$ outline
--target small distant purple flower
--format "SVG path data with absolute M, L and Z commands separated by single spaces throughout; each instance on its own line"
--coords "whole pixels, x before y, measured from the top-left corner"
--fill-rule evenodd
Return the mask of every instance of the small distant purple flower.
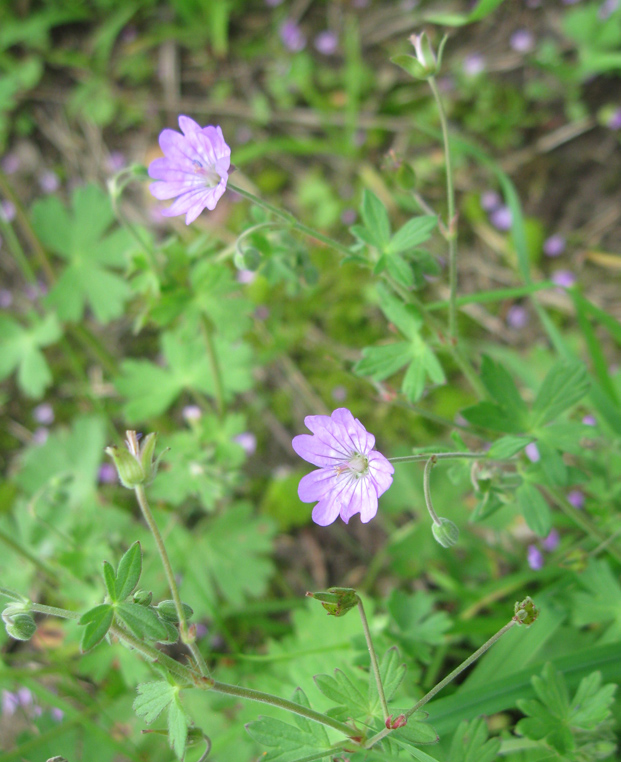
M 525 307 L 518 305 L 512 305 L 507 312 L 506 321 L 508 326 L 516 330 L 519 330 L 523 328 L 528 324 L 529 318 L 528 312 Z
M 540 459 L 540 454 L 536 444 L 537 443 L 531 442 L 524 449 L 526 455 L 529 460 L 534 463 L 538 462 Z
M 200 640 L 200 639 L 205 637 L 205 635 L 207 635 L 208 630 L 207 626 L 203 623 L 200 622 L 196 624 L 196 638 Z
M 607 121 L 607 127 L 612 130 L 621 130 L 621 108 L 616 108 L 609 117 Z
M 334 54 L 338 47 L 339 39 L 337 34 L 330 30 L 326 30 L 319 33 L 314 40 L 314 46 L 318 52 L 324 55 L 329 56 Z
M 265 0 L 265 4 L 270 7 L 275 7 L 281 4 L 282 4 L 283 0 Z
M 507 231 L 511 228 L 513 220 L 511 210 L 506 206 L 502 205 L 490 213 L 490 221 L 499 231 Z
M 13 202 L 9 200 L 4 200 L 0 205 L 0 214 L 3 220 L 7 222 L 12 222 L 16 215 L 16 208 Z
M 582 419 L 582 423 L 585 425 L 592 426 L 594 427 L 597 426 L 597 422 L 596 418 L 592 415 L 585 415 Z
M 488 213 L 493 211 L 497 209 L 501 206 L 502 202 L 500 195 L 497 192 L 489 190 L 491 191 L 486 191 L 481 195 L 480 200 L 481 207 Z
M 307 40 L 297 23 L 290 19 L 282 24 L 280 28 L 280 38 L 287 49 L 291 52 L 299 52 L 305 48 Z
M 577 279 L 575 274 L 569 270 L 561 269 L 553 272 L 551 279 L 556 285 L 562 288 L 569 288 L 574 285 Z
M 41 189 L 44 193 L 49 194 L 54 193 L 60 186 L 60 182 L 57 174 L 51 170 L 44 170 L 39 176 L 38 181 Z
M 580 2 L 580 0 L 562 0 L 562 2 L 566 5 L 572 5 L 578 3 L 576 2 Z
M 543 549 L 547 552 L 553 552 L 558 546 L 560 542 L 560 535 L 556 529 L 552 529 L 548 535 L 542 540 L 542 545 Z
M 236 279 L 238 283 L 243 284 L 249 284 L 253 282 L 257 277 L 257 273 L 254 271 L 246 269 L 242 269 L 237 272 Z
M 32 444 L 39 446 L 44 444 L 47 440 L 49 436 L 49 430 L 45 427 L 41 426 L 36 429 L 33 433 L 31 440 Z
M 338 385 L 332 389 L 331 394 L 333 399 L 338 402 L 343 402 L 347 397 L 347 390 L 344 386 Z
M 546 255 L 550 257 L 556 257 L 561 255 L 565 251 L 566 245 L 565 238 L 559 234 L 554 234 L 545 240 L 543 246 L 543 250 Z
M 47 288 L 46 284 L 41 281 L 34 283 L 30 283 L 26 284 L 24 288 L 24 292 L 26 297 L 29 301 L 35 301 L 47 293 Z
M 192 119 L 181 114 L 178 119 L 182 134 L 170 129 L 163 130 L 158 140 L 165 157 L 152 160 L 148 170 L 151 178 L 160 181 L 150 184 L 150 191 L 154 197 L 160 200 L 176 198 L 173 204 L 161 213 L 166 216 L 186 215 L 186 226 L 194 221 L 205 208 L 213 210 L 226 188 L 230 163 L 230 149 L 224 140 L 221 128 L 212 126 L 201 127 Z
M 7 289 L 0 289 L 0 308 L 5 309 L 9 308 L 13 302 L 13 295 L 11 291 Z M 0 239 L 0 247 L 1 245 L 1 237 Z
M 200 420 L 202 416 L 202 412 L 201 408 L 197 405 L 188 405 L 183 408 L 182 413 L 183 418 L 188 422 Z
M 2 711 L 2 716 L 10 717 L 14 715 L 20 704 L 19 698 L 17 694 L 3 689 L 1 701 Z
M 542 568 L 544 564 L 544 560 L 543 555 L 537 546 L 533 544 L 528 546 L 527 554 L 527 558 L 528 564 L 532 570 L 538 571 Z
M 585 503 L 585 496 L 583 492 L 579 489 L 575 489 L 570 491 L 567 495 L 567 500 L 573 507 L 578 509 L 582 509 Z
M 349 226 L 355 223 L 357 217 L 357 213 L 354 209 L 348 208 L 343 211 L 341 215 L 341 222 L 345 225 Z
M 603 21 L 604 21 L 611 17 L 614 12 L 618 9 L 619 5 L 619 0 L 604 0 L 598 11 L 598 18 Z
M 233 441 L 240 445 L 248 455 L 252 455 L 256 451 L 257 441 L 256 437 L 253 433 L 249 432 L 243 432 L 233 438 Z
M 118 172 L 127 166 L 127 160 L 125 156 L 121 151 L 115 150 L 110 153 L 106 160 L 106 169 L 109 173 L 114 174 Z
M 486 69 L 484 57 L 478 53 L 474 53 L 465 57 L 462 66 L 464 74 L 469 77 L 476 77 Z
M 251 141 L 253 137 L 253 131 L 249 126 L 245 125 L 239 125 L 236 130 L 235 137 L 236 142 L 239 146 L 247 143 Z
M 33 413 L 33 417 L 36 422 L 45 425 L 49 425 L 54 422 L 55 417 L 53 407 L 48 403 L 42 403 L 34 408 Z
M 512 34 L 510 40 L 510 45 L 513 50 L 519 53 L 527 53 L 533 49 L 535 42 L 532 33 L 526 29 L 520 29 Z
M 98 473 L 98 479 L 99 483 L 104 484 L 115 484 L 117 481 L 117 473 L 116 469 L 112 463 L 106 462 L 101 464 Z
M 270 309 L 264 305 L 258 305 L 254 313 L 255 317 L 259 320 L 263 321 L 267 320 L 270 315 Z
M 53 707 L 50 713 L 52 717 L 56 722 L 60 722 L 63 720 L 64 716 L 64 712 L 61 708 Z
M 8 152 L 2 159 L 0 165 L 2 170 L 5 174 L 9 175 L 13 174 L 18 171 L 21 165 L 21 161 L 18 155 L 13 152 Z
M 379 497 L 391 486 L 394 467 L 383 455 L 374 449 L 375 439 L 353 415 L 347 408 L 338 408 L 330 416 L 322 415 L 307 416 L 304 423 L 313 434 L 295 436 L 291 445 L 297 454 L 319 468 L 301 479 L 298 490 L 299 497 L 304 502 L 319 501 L 312 510 L 312 520 L 322 527 L 332 524 L 339 515 L 346 524 L 352 516 L 359 512 L 362 523 L 367 523 L 376 515 Z

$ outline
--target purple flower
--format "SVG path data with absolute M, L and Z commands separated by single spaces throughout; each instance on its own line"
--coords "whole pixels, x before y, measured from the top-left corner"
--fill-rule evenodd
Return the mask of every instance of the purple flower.
M 564 237 L 558 234 L 555 234 L 546 239 L 543 245 L 543 250 L 546 255 L 550 257 L 556 257 L 561 255 L 565 250 L 566 246 L 566 242 Z
M 512 305 L 507 312 L 506 321 L 508 326 L 516 330 L 522 329 L 527 325 L 529 318 L 528 312 L 525 307 L 518 305 Z
M 547 552 L 553 552 L 558 546 L 560 542 L 560 537 L 558 532 L 556 529 L 552 529 L 548 535 L 543 539 L 542 544 L 543 549 Z
M 230 149 L 224 140 L 221 128 L 212 126 L 201 127 L 189 117 L 180 114 L 178 122 L 183 135 L 171 129 L 165 129 L 160 134 L 159 143 L 165 157 L 152 160 L 148 170 L 151 178 L 161 181 L 150 184 L 150 191 L 155 198 L 162 200 L 177 197 L 173 204 L 162 212 L 165 217 L 186 214 L 186 226 L 194 221 L 205 208 L 213 210 L 226 188 L 230 163 Z
M 112 463 L 106 462 L 101 464 L 98 473 L 98 479 L 99 483 L 104 484 L 113 484 L 117 483 L 117 472 L 115 467 Z
M 494 210 L 490 215 L 490 221 L 499 231 L 507 231 L 511 228 L 513 219 L 511 210 L 506 206 L 503 205 Z
M 12 222 L 16 215 L 16 208 L 13 202 L 7 200 L 0 203 L 0 215 L 4 221 L 8 222 Z
M 247 455 L 251 455 L 256 451 L 257 441 L 256 437 L 253 433 L 249 432 L 243 432 L 233 438 L 233 441 L 241 446 Z
M 5 309 L 9 308 L 13 302 L 13 295 L 11 291 L 7 289 L 0 289 L 0 308 Z M 1 245 L 1 237 L 0 239 L 0 247 Z
M 293 20 L 289 19 L 282 24 L 280 28 L 280 36 L 283 43 L 288 50 L 292 52 L 298 52 L 304 49 L 306 45 L 306 38 L 297 24 Z
M 534 45 L 534 38 L 530 31 L 526 29 L 520 29 L 512 34 L 510 40 L 510 45 L 513 50 L 520 53 L 526 53 L 533 49 Z
M 56 722 L 60 722 L 63 720 L 64 716 L 64 712 L 61 708 L 53 707 L 50 713 L 52 717 Z
M 539 549 L 536 545 L 532 544 L 528 546 L 527 554 L 527 558 L 528 564 L 530 568 L 536 571 L 540 570 L 544 564 L 544 560 L 543 555 Z
M 334 32 L 330 30 L 325 30 L 317 35 L 314 40 L 314 46 L 318 52 L 326 56 L 333 55 L 336 51 L 338 47 L 338 35 Z
M 197 405 L 187 405 L 182 410 L 182 415 L 184 419 L 188 422 L 198 421 L 202 416 L 202 412 L 201 408 Z
M 246 269 L 242 269 L 237 272 L 236 277 L 237 282 L 243 285 L 252 283 L 257 277 L 257 272 Z
M 48 403 L 43 403 L 34 408 L 33 413 L 33 417 L 36 422 L 45 425 L 49 425 L 54 422 L 55 417 L 53 407 Z
M 319 468 L 301 479 L 298 490 L 299 497 L 304 502 L 319 501 L 312 510 L 312 520 L 321 526 L 326 526 L 334 522 L 339 514 L 346 524 L 354 514 L 359 513 L 362 522 L 367 523 L 376 515 L 379 497 L 391 486 L 394 467 L 382 454 L 373 449 L 375 437 L 367 432 L 363 425 L 345 408 L 338 408 L 330 416 L 322 415 L 307 416 L 304 423 L 313 435 L 300 435 L 293 438 L 292 447 L 298 455 Z
M 44 444 L 47 440 L 49 436 L 49 431 L 47 427 L 40 426 L 33 432 L 31 440 L 32 444 L 39 446 Z
M 592 427 L 597 426 L 597 421 L 595 417 L 591 415 L 585 415 L 582 420 L 583 425 L 594 426 Z
M 538 462 L 540 459 L 540 454 L 536 444 L 537 443 L 531 442 L 524 449 L 526 455 L 529 460 L 534 463 Z
M 5 174 L 9 175 L 13 174 L 18 171 L 21 165 L 21 161 L 18 155 L 14 152 L 8 152 L 2 159 L 0 163 L 2 170 Z
M 621 130 L 621 108 L 617 108 L 612 112 L 608 118 L 607 123 L 607 127 L 612 130 Z
M 48 194 L 54 193 L 60 187 L 60 182 L 57 174 L 51 170 L 46 170 L 41 173 L 38 179 L 41 190 L 45 193 Z
M 354 224 L 357 218 L 357 213 L 354 209 L 348 208 L 342 212 L 341 217 L 341 222 L 345 225 L 349 226 Z
M 619 0 L 604 0 L 598 11 L 598 18 L 603 21 L 607 20 L 618 9 L 619 5 Z
M 2 710 L 2 716 L 8 717 L 13 716 L 20 704 L 19 698 L 17 694 L 3 689 L 1 702 Z
M 500 207 L 502 202 L 501 198 L 497 192 L 489 190 L 490 191 L 486 191 L 481 195 L 480 200 L 481 207 L 488 213 L 494 211 Z
M 572 272 L 568 270 L 561 269 L 553 272 L 551 279 L 557 286 L 564 288 L 568 288 L 574 285 L 576 281 L 576 275 Z
M 469 77 L 475 77 L 482 73 L 485 69 L 485 59 L 480 53 L 474 53 L 465 57 L 463 61 L 462 68 L 465 75 Z
M 127 166 L 127 160 L 125 156 L 121 151 L 115 150 L 110 153 L 105 162 L 106 171 L 112 174 L 114 174 L 120 171 Z
M 581 509 L 583 508 L 585 501 L 585 496 L 583 492 L 579 489 L 575 489 L 570 491 L 567 495 L 567 500 L 574 508 Z
M 343 385 L 338 385 L 333 388 L 331 392 L 332 398 L 338 402 L 342 402 L 346 399 L 347 395 L 347 390 Z

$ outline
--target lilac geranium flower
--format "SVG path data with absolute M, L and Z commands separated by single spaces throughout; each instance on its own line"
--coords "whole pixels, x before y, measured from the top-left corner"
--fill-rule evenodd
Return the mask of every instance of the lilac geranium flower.
M 226 188 L 230 163 L 230 147 L 225 143 L 221 128 L 217 126 L 207 126 L 202 128 L 191 118 L 182 115 L 178 117 L 182 135 L 171 129 L 163 130 L 159 138 L 160 147 L 166 157 L 153 160 L 148 168 L 150 177 L 160 182 L 150 184 L 150 191 L 154 197 L 160 200 L 176 198 L 173 204 L 162 212 L 166 217 L 186 214 L 186 224 L 193 222 L 205 208 L 213 210 Z
M 538 571 L 543 567 L 544 563 L 544 559 L 543 555 L 539 549 L 536 545 L 532 544 L 528 546 L 527 554 L 527 558 L 528 564 L 532 570 Z
M 339 515 L 346 524 L 354 514 L 359 513 L 362 522 L 367 523 L 376 515 L 379 497 L 391 486 L 394 467 L 383 455 L 374 449 L 375 439 L 353 415 L 347 408 L 338 408 L 330 416 L 324 415 L 307 416 L 304 423 L 314 435 L 300 435 L 293 438 L 292 447 L 298 455 L 319 468 L 301 479 L 298 490 L 299 497 L 304 502 L 319 501 L 312 511 L 312 520 L 323 527 L 334 522 Z

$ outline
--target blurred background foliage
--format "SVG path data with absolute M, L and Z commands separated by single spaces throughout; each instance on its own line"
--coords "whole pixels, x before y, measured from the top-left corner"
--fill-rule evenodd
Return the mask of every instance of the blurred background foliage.
M 616 2 L 546 0 L 487 2 L 479 21 L 466 3 L 365 0 L 97 0 L 0 3 L 0 379 L 0 578 L 40 602 L 81 610 L 102 601 L 101 562 L 115 560 L 137 538 L 145 550 L 143 580 L 161 598 L 166 583 L 132 498 L 118 484 L 102 451 L 129 427 L 158 432 L 161 446 L 172 448 L 149 494 L 201 637 L 222 679 L 288 695 L 300 684 L 311 695 L 313 673 L 368 667 L 367 649 L 355 617 L 331 620 L 303 594 L 330 585 L 355 586 L 367 599 L 380 652 L 397 642 L 409 669 L 398 700 L 415 699 L 508 620 L 515 600 L 528 593 L 542 606 L 540 621 L 529 632 L 511 632 L 465 681 L 428 707 L 442 744 L 424 749 L 434 759 L 461 761 L 459 722 L 490 714 L 489 730 L 512 760 L 606 758 L 613 754 L 609 718 L 593 737 L 577 729 L 567 752 L 522 723 L 518 737 L 510 730 L 538 696 L 530 681 L 551 658 L 572 689 L 596 668 L 608 683 L 619 678 L 620 603 L 618 533 L 621 409 L 619 359 L 621 10 Z M 190 228 L 163 216 L 143 184 L 131 181 L 121 199 L 104 191 L 117 173 L 158 156 L 157 133 L 184 112 L 203 124 L 220 124 L 231 149 L 236 181 L 350 245 L 365 188 L 382 200 L 397 231 L 426 202 L 444 213 L 444 164 L 437 113 L 425 84 L 413 82 L 388 59 L 411 49 L 406 38 L 424 27 L 437 45 L 445 29 L 449 35 L 439 82 L 454 134 L 460 231 L 460 331 L 475 366 L 484 353 L 506 366 L 528 404 L 559 356 L 586 361 L 595 393 L 582 399 L 551 443 L 540 443 L 541 468 L 521 454 L 519 470 L 545 485 L 554 508 L 539 538 L 524 521 L 510 473 L 442 465 L 433 473 L 434 504 L 462 529 L 459 546 L 448 552 L 433 541 L 422 495 L 422 468 L 401 465 L 373 523 L 314 527 L 296 488 L 307 468 L 292 454 L 291 436 L 303 432 L 303 417 L 347 405 L 376 437 L 386 456 L 407 455 L 415 447 L 454 446 L 454 431 L 475 451 L 495 437 L 459 415 L 477 400 L 437 340 L 447 381 L 431 377 L 415 400 L 400 391 L 401 375 L 369 378 L 353 371 L 364 350 L 399 336 L 382 312 L 373 273 L 321 246 L 267 225 L 268 217 L 231 193 Z M 136 686 L 153 672 L 118 643 L 79 657 L 77 627 L 42 618 L 33 641 L 18 644 L 2 634 L 0 762 L 64 755 L 68 760 L 168 760 L 172 752 L 130 712 Z M 202 693 L 187 695 L 187 709 L 213 741 L 212 759 L 255 760 L 262 751 L 242 728 L 259 714 L 256 706 Z M 414 286 L 431 306 L 447 298 L 444 241 L 436 235 L 410 261 Z M 221 364 L 222 379 L 216 379 L 206 349 L 209 345 Z M 523 206 L 506 190 L 510 176 Z

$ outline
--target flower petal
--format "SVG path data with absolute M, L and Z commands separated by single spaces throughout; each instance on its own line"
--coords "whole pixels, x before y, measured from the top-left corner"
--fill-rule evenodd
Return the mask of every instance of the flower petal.
M 320 440 L 317 436 L 305 435 L 297 435 L 292 442 L 292 446 L 295 452 L 305 460 L 318 467 L 331 467 L 344 462 L 347 456 L 342 451 L 334 449 Z
M 302 478 L 298 487 L 298 493 L 299 497 L 302 502 L 312 502 L 323 499 L 330 491 L 334 490 L 338 476 L 334 470 L 330 468 L 323 468 L 311 472 Z
M 312 515 L 312 520 L 317 524 L 321 526 L 327 526 L 333 523 L 339 515 L 341 504 L 338 498 L 334 493 L 330 493 L 313 508 Z
M 394 471 L 394 467 L 382 454 L 377 451 L 373 451 L 368 455 L 369 463 L 369 472 L 368 476 L 373 483 L 378 497 L 382 495 L 392 484 Z

